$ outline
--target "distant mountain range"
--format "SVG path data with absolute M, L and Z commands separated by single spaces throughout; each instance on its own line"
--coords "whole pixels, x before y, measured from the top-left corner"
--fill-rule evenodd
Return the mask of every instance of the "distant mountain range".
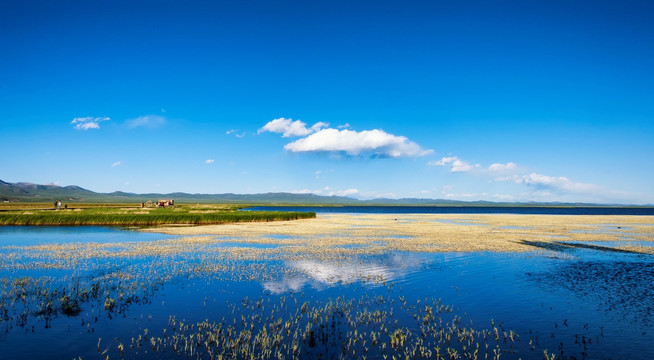
M 462 201 L 442 199 L 431 199 L 417 198 L 358 200 L 354 198 L 338 196 L 323 196 L 312 194 L 302 194 L 281 192 L 277 193 L 245 194 L 226 193 L 222 194 L 192 194 L 179 192 L 163 194 L 157 193 L 138 194 L 117 191 L 110 193 L 98 193 L 76 186 L 42 185 L 24 182 L 10 183 L 0 180 L 0 202 L 52 202 L 56 200 L 71 203 L 125 203 L 155 201 L 159 199 L 173 199 L 179 203 L 219 203 L 248 204 L 315 205 L 386 205 L 463 206 L 613 206 L 609 204 L 567 203 L 556 202 L 546 203 L 506 203 L 483 201 Z

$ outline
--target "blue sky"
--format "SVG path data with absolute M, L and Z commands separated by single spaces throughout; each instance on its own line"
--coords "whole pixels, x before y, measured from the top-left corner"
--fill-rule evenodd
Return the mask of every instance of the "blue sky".
M 0 179 L 11 182 L 74 184 L 96 191 L 223 193 L 250 193 L 286 191 L 373 198 L 380 197 L 411 197 L 505 201 L 573 201 L 615 203 L 654 203 L 654 21 L 654 2 L 618 1 L 561 2 L 555 1 L 324 1 L 147 2 L 137 1 L 27 1 L 0 3 Z

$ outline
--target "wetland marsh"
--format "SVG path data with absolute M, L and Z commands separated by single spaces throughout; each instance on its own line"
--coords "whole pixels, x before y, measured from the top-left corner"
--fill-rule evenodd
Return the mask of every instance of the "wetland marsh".
M 581 216 L 450 214 L 319 214 L 317 218 L 277 222 L 255 222 L 189 227 L 159 227 L 151 229 L 12 227 L 0 228 L 0 352 L 3 358 L 119 359 L 124 358 L 327 358 L 378 358 L 545 359 L 654 358 L 654 216 Z
M 69 208 L 54 208 L 41 204 L 36 204 L 26 207 L 23 203 L 17 207 L 9 206 L 0 206 L 0 225 L 27 226 L 87 226 L 91 225 L 106 226 L 147 226 L 170 225 L 200 225 L 245 222 L 287 220 L 314 218 L 316 213 L 306 212 L 276 211 L 237 211 L 239 206 L 219 205 L 188 205 L 165 207 L 148 207 L 141 205 L 74 204 Z

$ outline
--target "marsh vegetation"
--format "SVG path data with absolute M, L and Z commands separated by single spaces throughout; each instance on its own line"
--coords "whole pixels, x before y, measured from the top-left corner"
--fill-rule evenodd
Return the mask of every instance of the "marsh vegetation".
M 248 212 L 238 211 L 238 206 L 220 205 L 177 205 L 173 207 L 160 208 L 154 207 L 143 207 L 139 204 L 130 206 L 118 204 L 108 205 L 78 205 L 55 209 L 52 205 L 48 208 L 46 204 L 30 204 L 23 206 L 12 205 L 0 210 L 0 225 L 45 226 L 69 226 L 92 225 L 115 226 L 148 226 L 171 225 L 199 225 L 262 221 L 289 220 L 311 218 L 315 217 L 315 213 L 289 212 L 272 212 L 264 211 Z

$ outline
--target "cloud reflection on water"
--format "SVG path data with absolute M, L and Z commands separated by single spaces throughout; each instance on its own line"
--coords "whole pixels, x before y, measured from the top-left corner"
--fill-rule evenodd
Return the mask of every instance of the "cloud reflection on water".
M 340 262 L 330 261 L 310 260 L 288 261 L 285 265 L 295 273 L 299 273 L 301 275 L 285 276 L 283 279 L 261 283 L 265 290 L 278 294 L 290 291 L 298 291 L 307 284 L 318 290 L 341 283 L 346 284 L 367 280 L 370 284 L 380 283 L 401 278 L 410 272 L 418 270 L 425 262 L 427 258 L 425 254 L 394 253 L 389 255 L 373 258 L 369 260 L 362 260 L 355 258 Z

